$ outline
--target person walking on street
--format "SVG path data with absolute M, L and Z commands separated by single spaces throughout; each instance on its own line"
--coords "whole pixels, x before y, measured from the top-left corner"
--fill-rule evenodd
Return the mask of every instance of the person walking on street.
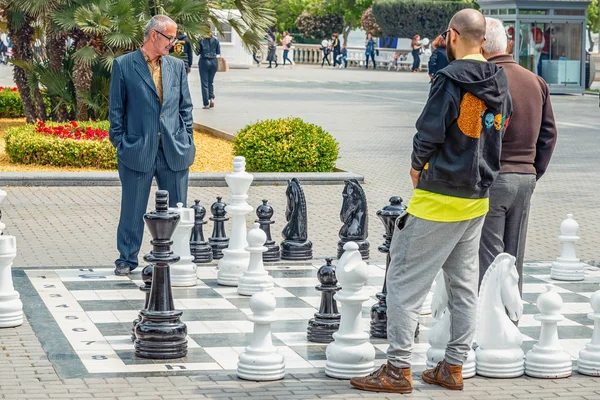
M 413 61 L 412 72 L 419 72 L 420 70 L 420 53 L 422 46 L 420 42 L 420 37 L 418 34 L 413 37 L 411 44 L 411 54 L 413 58 Z
M 351 386 L 363 390 L 402 393 L 412 393 L 411 356 L 415 331 L 421 308 L 438 271 L 443 269 L 449 300 L 448 306 L 451 317 L 451 330 L 444 360 L 422 374 L 423 381 L 453 390 L 463 390 L 462 366 L 471 347 L 476 326 L 479 240 L 484 217 L 488 209 L 488 189 L 499 172 L 501 141 L 504 127 L 502 123 L 489 125 L 483 124 L 482 113 L 504 122 L 512 114 L 506 74 L 501 68 L 486 61 L 480 52 L 485 39 L 485 17 L 475 9 L 464 9 L 455 14 L 443 36 L 446 40 L 450 65 L 438 73 L 429 92 L 429 98 L 416 124 L 417 132 L 414 136 L 410 175 L 415 189 L 407 210 L 409 214 L 402 230 L 396 225 L 390 249 L 390 262 L 387 274 L 388 362 L 368 376 L 351 379 Z
M 286 65 L 286 61 L 289 61 L 290 65 L 290 66 L 294 64 L 293 63 L 289 58 L 289 52 L 291 48 L 292 37 L 288 31 L 284 31 L 282 40 L 283 52 L 283 63 L 284 67 Z
M 434 49 L 430 57 L 428 65 L 428 72 L 432 83 L 434 77 L 438 71 L 444 68 L 449 64 L 448 59 L 446 53 L 446 48 L 445 41 L 440 35 L 433 41 L 432 46 Z
M 191 66 L 193 62 L 193 56 L 192 47 L 190 42 L 186 34 L 182 32 L 177 36 L 177 40 L 171 49 L 169 53 L 175 53 L 181 56 L 182 60 L 184 61 L 187 73 L 191 73 Z
M 199 70 L 201 81 L 201 88 L 203 103 L 203 109 L 214 108 L 214 101 L 215 97 L 214 92 L 214 80 L 218 67 L 218 61 L 217 59 L 220 55 L 220 44 L 210 31 L 205 37 L 199 40 Z
M 332 42 L 331 47 L 333 51 L 333 67 L 335 68 L 338 63 L 338 58 L 341 53 L 341 47 L 338 33 L 333 33 L 332 38 Z
M 269 66 L 266 68 L 272 68 L 272 62 L 275 62 L 275 68 L 277 68 L 278 67 L 276 51 L 276 39 L 274 34 L 272 30 L 269 30 L 267 34 L 268 40 L 268 48 L 267 61 L 269 62 Z
M 368 69 L 369 59 L 370 58 L 371 58 L 373 65 L 373 69 L 376 69 L 375 58 L 375 49 L 376 45 L 371 33 L 367 33 L 365 53 L 366 59 L 366 69 Z
M 196 151 L 193 139 L 192 104 L 185 65 L 182 60 L 169 56 L 169 50 L 176 41 L 177 24 L 166 15 L 156 15 L 145 25 L 144 42 L 140 49 L 116 58 L 113 62 L 109 96 L 109 139 L 117 150 L 118 170 L 122 191 L 120 217 L 117 232 L 117 248 L 120 256 L 115 262 L 115 275 L 127 275 L 138 266 L 138 258 L 144 230 L 143 216 L 146 212 L 153 178 L 156 178 L 159 189 L 169 191 L 169 207 L 175 207 L 180 202 L 186 207 L 189 167 L 194 161 Z
M 321 65 L 322 68 L 323 66 L 326 61 L 329 67 L 331 64 L 329 60 L 329 58 L 330 50 L 331 46 L 327 39 L 323 39 L 321 43 L 321 50 L 323 53 Z

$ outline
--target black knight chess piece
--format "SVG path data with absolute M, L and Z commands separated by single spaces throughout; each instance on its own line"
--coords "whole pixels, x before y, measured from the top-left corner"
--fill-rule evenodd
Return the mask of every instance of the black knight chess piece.
M 341 289 L 338 283 L 335 273 L 335 266 L 332 265 L 332 258 L 326 258 L 326 264 L 319 268 L 316 276 L 321 284 L 316 286 L 315 289 L 321 292 L 321 303 L 318 312 L 314 314 L 314 318 L 309 320 L 307 331 L 307 337 L 308 341 L 320 343 L 329 343 L 333 341 L 332 333 L 338 331 L 341 317 L 337 307 L 337 303 L 333 295 Z
M 308 260 L 312 258 L 312 243 L 308 240 L 307 233 L 307 215 L 306 200 L 301 186 L 297 178 L 292 178 L 288 183 L 286 194 L 287 198 L 286 217 L 287 223 L 282 231 L 282 235 L 284 239 L 281 243 L 281 259 L 286 260 Z
M 263 253 L 263 262 L 275 262 L 280 260 L 280 250 L 278 245 L 272 239 L 270 225 L 274 223 L 271 219 L 274 213 L 273 207 L 269 204 L 267 199 L 262 199 L 262 205 L 257 206 L 256 213 L 258 218 L 255 222 L 259 223 L 260 229 L 264 231 L 267 237 L 267 239 L 264 245 L 267 249 L 267 251 Z
M 181 321 L 182 311 L 174 309 L 174 305 L 170 277 L 170 264 L 179 261 L 180 257 L 174 254 L 171 250 L 172 242 L 171 238 L 180 218 L 178 213 L 168 211 L 168 191 L 158 190 L 156 194 L 156 211 L 144 214 L 144 219 L 152 237 L 153 250 L 144 256 L 145 261 L 154 264 L 150 294 L 147 308 L 140 311 L 141 321 L 135 326 L 135 333 L 136 339 L 134 343 L 135 355 L 139 357 L 153 359 L 174 359 L 184 357 L 187 353 L 187 326 Z
M 213 203 L 211 207 L 211 212 L 213 216 L 209 218 L 214 224 L 212 235 L 208 240 L 213 252 L 213 259 L 218 260 L 222 258 L 223 256 L 222 250 L 229 247 L 229 240 L 226 236 L 224 225 L 225 221 L 230 220 L 226 215 L 226 209 L 225 211 L 226 204 L 221 201 L 223 197 L 217 197 L 217 202 Z
M 195 200 L 195 204 L 191 207 L 194 209 L 195 219 L 194 226 L 190 238 L 190 253 L 194 258 L 193 262 L 197 264 L 200 263 L 210 263 L 213 259 L 213 255 L 212 248 L 206 240 L 205 242 L 203 231 L 203 225 L 207 224 L 207 221 L 203 221 L 206 214 L 206 209 L 200 204 L 200 200 Z
M 141 277 L 144 284 L 139 286 L 139 290 L 145 293 L 145 297 L 144 310 L 148 307 L 150 293 L 151 289 L 152 277 L 154 265 L 148 263 L 143 269 L 141 273 Z M 141 318 L 141 314 L 139 314 L 137 318 L 133 321 L 132 332 L 131 337 L 132 341 L 135 341 L 135 326 L 140 322 Z
M 347 242 L 352 241 L 357 243 L 363 260 L 369 259 L 369 242 L 367 241 L 368 233 L 368 222 L 367 201 L 364 191 L 356 179 L 345 180 L 345 186 L 342 195 L 343 197 L 342 208 L 340 212 L 340 219 L 343 224 L 339 232 L 340 239 L 338 243 L 337 257 L 340 258 L 344 251 L 343 247 Z

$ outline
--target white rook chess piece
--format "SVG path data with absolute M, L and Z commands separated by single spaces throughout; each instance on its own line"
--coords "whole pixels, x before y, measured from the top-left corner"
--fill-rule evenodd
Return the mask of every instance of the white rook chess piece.
M 231 194 L 231 203 L 224 208 L 232 217 L 232 229 L 228 248 L 223 249 L 223 257 L 218 264 L 218 284 L 226 286 L 237 286 L 239 278 L 248 267 L 249 261 L 249 254 L 246 248 L 248 245 L 246 238 L 246 214 L 250 213 L 253 209 L 246 201 L 248 197 L 247 192 L 253 180 L 253 176 L 245 171 L 245 158 L 240 156 L 236 156 L 233 161 L 233 173 L 226 175 L 225 179 L 229 187 Z
M 1 235 L 5 225 L 0 221 L 0 315 L 0 328 L 16 327 L 23 323 L 23 306 L 18 292 L 14 290 L 12 275 L 12 263 L 17 254 L 16 239 L 14 236 L 6 235 Z M 0 190 L 0 204 L 7 195 L 6 191 Z
M 172 250 L 176 255 L 180 256 L 180 260 L 170 266 L 171 281 L 171 285 L 175 287 L 184 287 L 196 285 L 197 281 L 197 274 L 196 276 L 197 266 L 193 261 L 194 257 L 190 253 L 190 239 L 191 231 L 194 225 L 194 210 L 190 208 L 184 208 L 182 203 L 177 203 L 177 208 L 170 208 L 169 211 L 177 212 L 180 216 L 180 219 L 173 234 L 172 240 L 173 240 Z
M 573 214 L 568 214 L 566 219 L 561 223 L 559 239 L 562 243 L 561 256 L 557 260 L 552 263 L 551 272 L 551 278 L 556 280 L 571 281 L 575 281 L 584 280 L 584 265 L 576 256 L 576 242 L 580 239 L 579 234 L 579 224 L 573 218 Z
M 279 354 L 272 343 L 271 334 L 271 323 L 275 321 L 274 312 L 276 305 L 276 299 L 272 294 L 266 291 L 262 291 L 252 295 L 249 304 L 252 314 L 248 316 L 249 320 L 254 323 L 254 329 L 250 339 L 250 343 L 240 355 L 238 360 L 237 373 L 238 377 L 245 380 L 264 381 L 278 380 L 283 378 L 285 374 L 285 365 L 283 355 Z
M 557 326 L 558 322 L 565 318 L 560 313 L 563 302 L 559 294 L 553 290 L 554 286 L 549 283 L 546 287 L 546 292 L 540 294 L 537 299 L 537 306 L 540 312 L 533 317 L 541 323 L 541 327 L 539 340 L 526 355 L 525 360 L 525 374 L 533 377 L 542 378 L 561 378 L 570 376 L 572 372 L 572 364 L 570 355 L 563 350 L 559 342 Z
M 264 268 L 262 253 L 268 250 L 264 245 L 266 241 L 266 233 L 260 228 L 258 223 L 254 223 L 252 229 L 248 232 L 247 239 L 249 246 L 245 248 L 250 254 L 250 259 L 248 268 L 239 279 L 238 288 L 237 290 L 238 294 L 250 296 L 263 290 L 273 293 L 274 289 L 273 279 Z
M 339 330 L 333 334 L 334 341 L 329 344 L 326 349 L 326 360 L 325 372 L 329 377 L 348 379 L 369 374 L 374 369 L 375 348 L 368 340 L 370 335 L 365 331 L 361 321 L 362 305 L 370 296 L 362 289 L 368 277 L 368 268 L 359 251 L 359 246 L 354 242 L 347 242 L 344 246 L 344 251 L 336 269 L 336 275 L 342 288 L 334 297 L 341 305 L 341 318 Z
M 586 344 L 585 348 L 580 351 L 578 363 L 578 372 L 585 375 L 600 376 L 600 289 L 591 296 L 590 302 L 593 312 L 588 314 L 588 318 L 594 321 L 594 328 L 591 343 Z

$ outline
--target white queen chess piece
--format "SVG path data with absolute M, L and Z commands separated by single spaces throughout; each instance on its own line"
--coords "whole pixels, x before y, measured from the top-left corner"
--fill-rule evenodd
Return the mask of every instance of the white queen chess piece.
M 523 306 L 518 287 L 519 278 L 515 263 L 516 258 L 506 253 L 500 253 L 494 260 L 483 277 L 480 290 L 476 334 L 478 347 L 476 351 L 476 370 L 478 375 L 495 378 L 512 378 L 520 376 L 524 373 L 524 351 L 520 348 L 524 338 L 516 325 L 512 321 L 517 321 L 521 318 L 523 311 Z
M 594 321 L 594 328 L 591 342 L 585 345 L 585 348 L 580 351 L 578 362 L 578 372 L 585 375 L 596 376 L 600 376 L 600 289 L 591 296 L 590 302 L 593 312 L 588 314 L 588 318 Z
M 14 289 L 12 277 L 12 263 L 17 254 L 16 237 L 9 235 L 4 235 L 2 231 L 5 227 L 4 223 L 0 222 L 0 316 L 0 328 L 6 328 L 20 326 L 23 322 L 23 305 L 20 299 L 19 293 Z M 6 191 L 0 190 L 0 204 L 7 195 Z
M 584 270 L 585 265 L 576 256 L 576 244 L 579 239 L 579 225 L 573 218 L 573 214 L 568 214 L 566 219 L 561 223 L 559 239 L 562 243 L 561 256 L 557 260 L 552 263 L 551 272 L 551 278 L 556 280 L 571 281 L 579 281 L 585 279 Z
M 332 335 L 334 340 L 326 348 L 326 360 L 325 372 L 327 376 L 343 379 L 349 379 L 353 377 L 364 376 L 372 372 L 374 366 L 375 348 L 369 341 L 369 335 L 363 327 L 361 318 L 362 304 L 370 298 L 363 287 L 368 277 L 368 266 L 362 259 L 358 245 L 354 242 L 347 242 L 344 246 L 344 251 L 336 269 L 336 275 L 342 288 L 334 297 L 341 305 L 341 318 L 339 330 Z
M 245 248 L 250 254 L 250 259 L 248 268 L 239 279 L 238 288 L 237 290 L 238 294 L 250 296 L 263 290 L 273 293 L 274 289 L 273 279 L 264 268 L 263 259 L 262 255 L 268 249 L 264 245 L 267 238 L 266 233 L 261 229 L 259 223 L 254 223 L 252 228 L 247 235 L 247 239 L 249 246 Z
M 237 286 L 239 278 L 248 267 L 249 261 L 249 252 L 245 249 L 248 245 L 246 237 L 246 221 L 245 216 L 254 209 L 247 202 L 247 192 L 253 180 L 253 176 L 245 171 L 245 158 L 240 156 L 236 156 L 233 161 L 233 172 L 224 177 L 230 189 L 231 195 L 231 202 L 224 208 L 232 217 L 232 227 L 229 244 L 229 248 L 223 249 L 223 258 L 219 261 L 217 278 L 218 284 L 226 286 Z
M 562 299 L 558 293 L 554 291 L 554 286 L 550 284 L 546 284 L 546 292 L 540 294 L 537 299 L 537 307 L 540 312 L 533 317 L 541 323 L 541 327 L 539 340 L 526 355 L 525 360 L 525 374 L 533 377 L 554 379 L 567 377 L 572 374 L 572 364 L 570 355 L 562 349 L 559 341 L 557 325 L 559 321 L 563 320 L 564 316 L 560 314 L 563 303 Z
M 197 266 L 193 262 L 194 257 L 191 254 L 189 240 L 194 223 L 194 210 L 190 208 L 184 208 L 182 203 L 177 203 L 177 208 L 170 208 L 169 211 L 177 212 L 180 216 L 180 219 L 173 234 L 172 241 L 173 241 L 172 250 L 175 254 L 180 256 L 180 260 L 170 266 L 171 280 L 171 285 L 175 287 L 185 287 L 197 285 Z

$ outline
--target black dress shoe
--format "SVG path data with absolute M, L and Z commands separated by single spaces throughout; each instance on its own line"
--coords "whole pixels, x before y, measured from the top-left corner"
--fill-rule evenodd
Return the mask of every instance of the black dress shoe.
M 117 263 L 114 272 L 114 274 L 118 276 L 127 276 L 132 270 L 132 269 L 129 264 L 125 263 Z

